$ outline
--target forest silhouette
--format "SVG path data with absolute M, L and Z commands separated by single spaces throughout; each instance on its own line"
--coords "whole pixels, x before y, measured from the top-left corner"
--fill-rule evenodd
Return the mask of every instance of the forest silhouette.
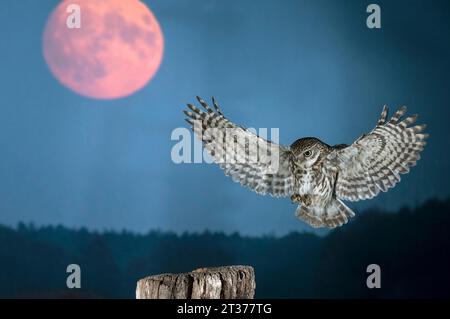
M 244 237 L 238 234 L 226 235 L 221 233 L 181 234 L 152 231 L 144 235 L 127 232 L 94 232 L 83 229 L 75 230 L 60 226 L 36 227 L 22 223 L 14 228 L 0 226 L 0 298 L 134 298 L 136 281 L 146 276 L 161 273 L 190 271 L 198 267 L 241 264 L 254 266 L 256 276 L 256 298 L 450 298 L 450 199 L 444 200 L 431 200 L 413 209 L 404 208 L 395 213 L 370 210 L 359 215 L 347 225 L 334 230 L 322 237 L 307 233 L 293 233 L 279 238 L 271 236 L 255 237 Z M 66 266 L 73 263 L 81 265 L 81 289 L 67 289 L 66 284 Z M 378 264 L 381 268 L 381 289 L 368 289 L 366 285 L 367 274 L 366 267 L 370 264 Z

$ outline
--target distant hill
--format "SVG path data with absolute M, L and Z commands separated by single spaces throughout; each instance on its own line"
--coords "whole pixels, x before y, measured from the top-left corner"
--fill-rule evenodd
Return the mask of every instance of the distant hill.
M 256 297 L 323 298 L 425 298 L 450 297 L 450 200 L 440 201 L 432 200 L 413 210 L 403 209 L 396 214 L 371 211 L 360 215 L 349 224 L 332 232 L 324 237 L 307 234 L 292 233 L 282 238 L 266 237 L 254 238 L 212 233 L 176 235 L 171 233 L 151 232 L 145 236 L 126 232 L 118 233 L 112 232 L 100 233 L 49 226 L 41 228 L 20 224 L 16 229 L 0 226 L 0 298 L 29 297 L 51 297 L 134 298 L 136 280 L 148 275 L 169 272 L 185 272 L 198 267 L 240 264 L 252 265 L 255 269 L 257 286 Z M 78 290 L 66 289 L 66 266 L 72 263 L 80 264 L 82 271 L 82 288 Z M 382 271 L 381 289 L 370 290 L 366 286 L 366 266 L 373 263 L 380 264 Z

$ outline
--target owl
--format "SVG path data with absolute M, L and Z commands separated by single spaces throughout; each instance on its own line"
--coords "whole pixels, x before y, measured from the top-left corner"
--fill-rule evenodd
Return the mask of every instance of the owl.
M 261 137 L 250 130 L 233 123 L 226 118 L 213 97 L 213 109 L 203 99 L 197 97 L 202 109 L 187 103 L 188 109 L 183 110 L 187 121 L 214 161 L 234 180 L 260 194 L 267 194 L 276 197 L 287 197 L 297 205 L 296 216 L 316 228 L 321 227 L 335 228 L 344 224 L 356 214 L 342 201 L 356 201 L 370 199 L 396 185 L 404 174 L 420 159 L 420 153 L 424 148 L 428 134 L 422 133 L 426 125 L 414 125 L 418 115 L 404 117 L 407 107 L 402 107 L 388 120 L 388 107 L 384 106 L 380 117 L 374 129 L 369 134 L 364 134 L 350 145 L 342 144 L 331 146 L 314 137 L 299 138 L 289 147 L 276 144 Z

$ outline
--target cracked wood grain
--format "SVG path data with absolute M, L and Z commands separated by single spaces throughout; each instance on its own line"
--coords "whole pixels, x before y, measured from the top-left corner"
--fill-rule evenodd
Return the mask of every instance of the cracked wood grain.
M 255 277 L 253 268 L 249 266 L 222 266 L 224 267 L 200 268 L 188 273 L 172 274 L 162 274 L 147 277 L 138 281 L 136 291 L 136 298 L 139 299 L 253 299 L 255 288 Z

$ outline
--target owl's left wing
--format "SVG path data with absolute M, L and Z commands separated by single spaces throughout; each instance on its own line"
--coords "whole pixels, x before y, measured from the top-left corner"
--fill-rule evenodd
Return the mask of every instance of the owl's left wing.
M 293 195 L 294 177 L 291 171 L 293 153 L 287 148 L 266 140 L 246 129 L 233 123 L 226 118 L 213 98 L 214 110 L 205 103 L 201 98 L 197 97 L 204 110 L 198 108 L 191 104 L 187 104 L 190 110 L 183 110 L 187 117 L 186 121 L 191 125 L 198 138 L 203 141 L 204 146 L 213 159 L 224 171 L 226 175 L 231 177 L 234 181 L 246 186 L 260 194 L 269 194 L 277 197 Z
M 375 128 L 368 134 L 362 136 L 352 144 L 348 146 L 344 145 L 337 146 L 327 157 L 327 164 L 337 171 L 337 178 L 335 186 L 335 193 L 337 197 L 346 200 L 354 201 L 373 198 L 381 191 L 385 192 L 396 185 L 400 180 L 400 174 L 408 173 L 410 167 L 414 166 L 420 158 L 420 153 L 426 144 L 427 134 L 420 133 L 425 129 L 426 125 L 409 126 L 417 120 L 417 114 L 400 120 L 406 112 L 406 107 L 400 108 L 389 121 L 386 121 L 388 109 L 385 105 Z

